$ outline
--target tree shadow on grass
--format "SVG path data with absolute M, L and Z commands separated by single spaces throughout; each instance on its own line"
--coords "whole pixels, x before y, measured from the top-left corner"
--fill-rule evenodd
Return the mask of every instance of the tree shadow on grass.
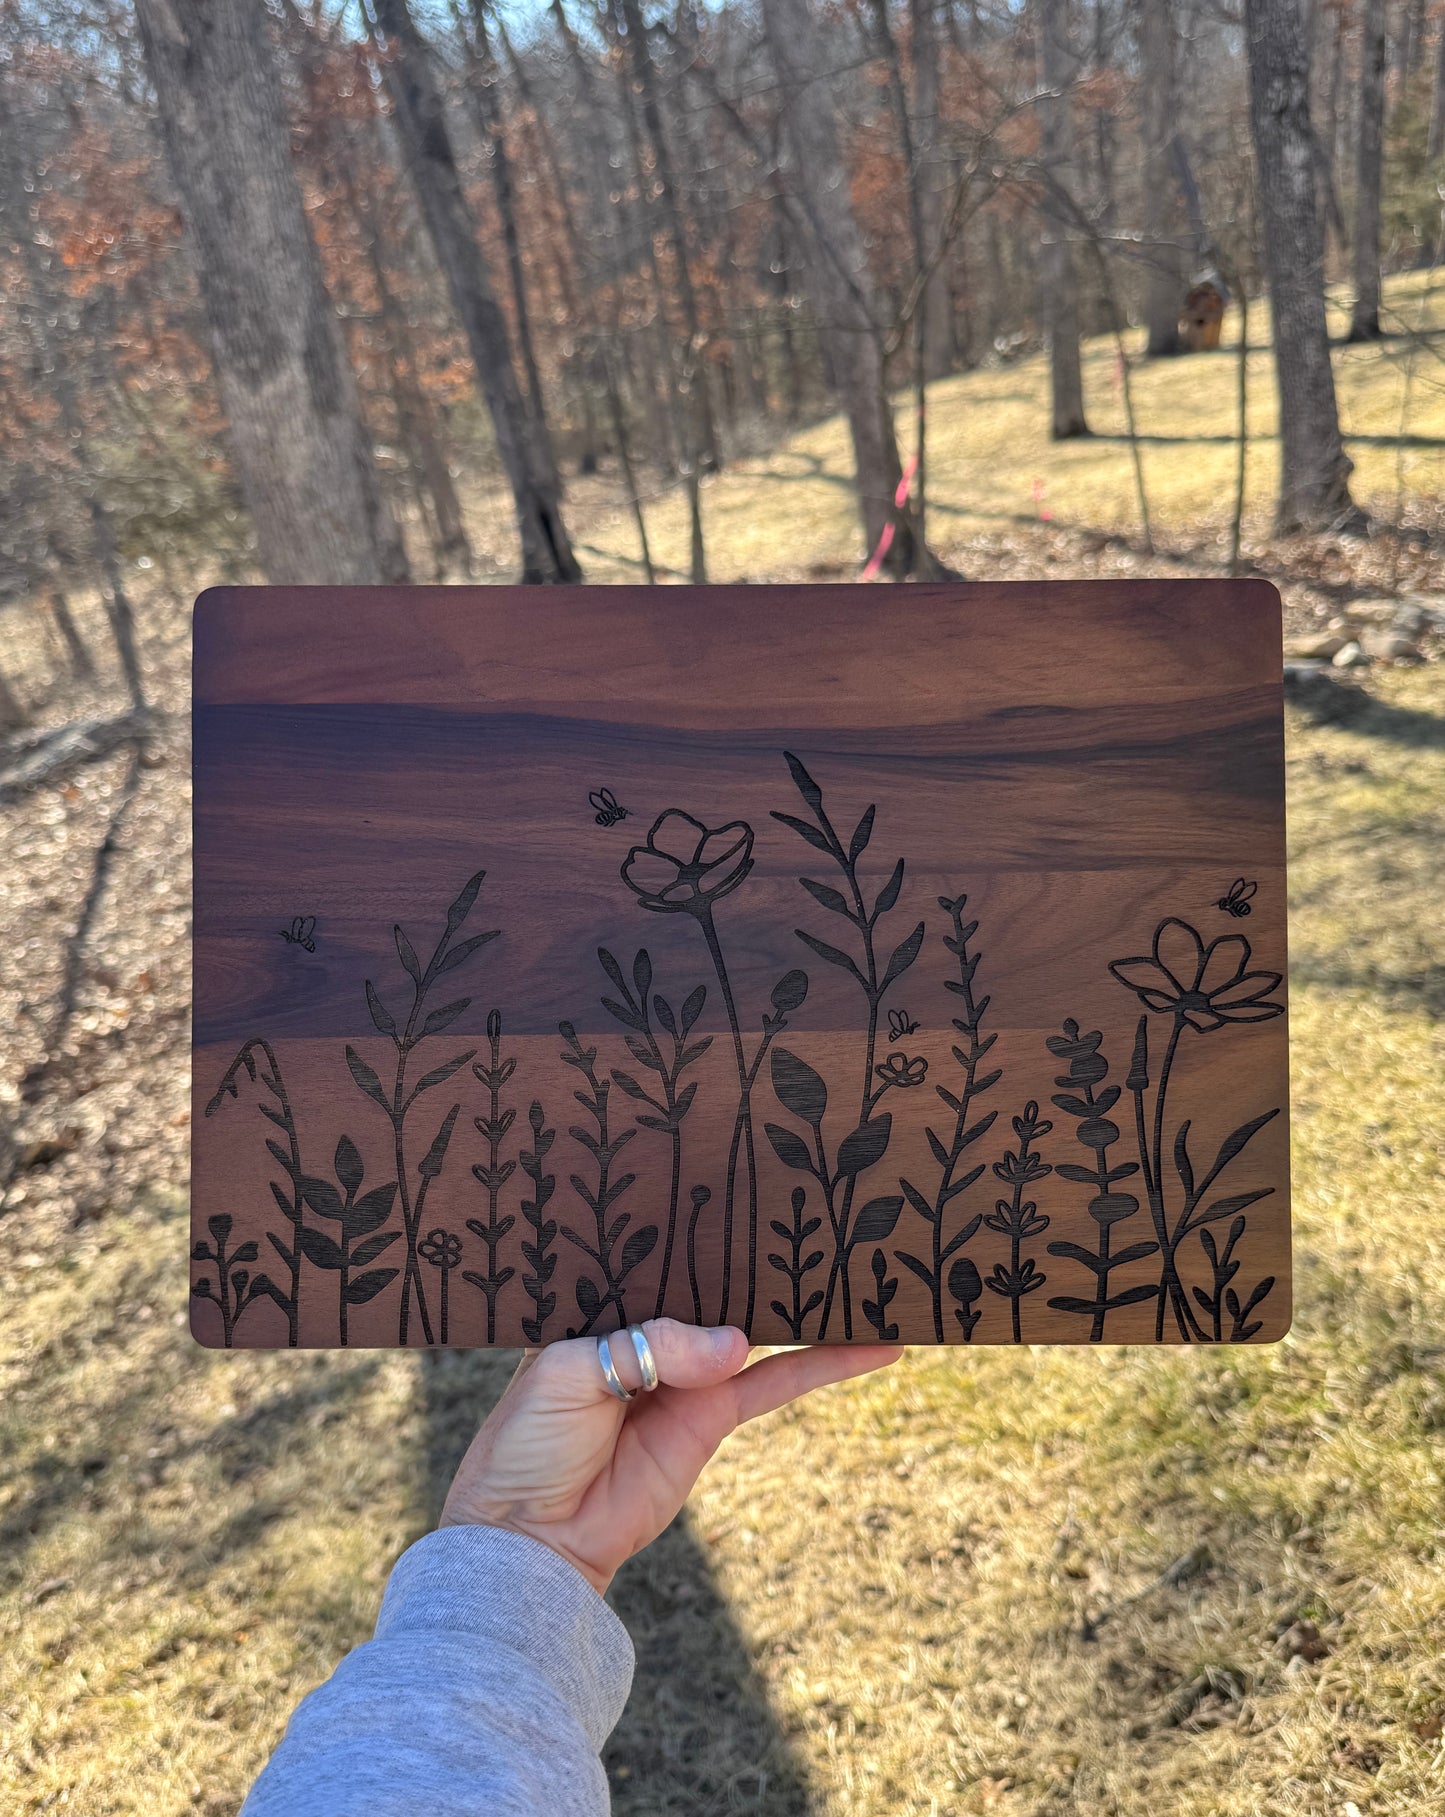
M 634 1641 L 637 1659 L 633 1689 L 626 1711 L 605 1752 L 615 1817 L 691 1817 L 743 1812 L 759 1817 L 808 1817 L 815 1809 L 804 1769 L 780 1726 L 730 1611 L 714 1580 L 705 1544 L 685 1511 L 662 1537 L 620 1572 L 611 1598 Z M 516 1353 L 427 1352 L 420 1367 L 425 1418 L 426 1518 L 435 1522 L 450 1479 L 478 1424 L 500 1393 L 515 1366 Z

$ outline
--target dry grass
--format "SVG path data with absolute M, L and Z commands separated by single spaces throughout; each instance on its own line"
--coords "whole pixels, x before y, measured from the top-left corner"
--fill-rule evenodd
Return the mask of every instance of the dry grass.
M 1445 1814 L 1445 1543 L 1442 1196 L 1445 973 L 1439 942 L 1445 811 L 1445 685 L 1437 666 L 1379 676 L 1376 705 L 1352 728 L 1291 728 L 1297 1277 L 1295 1332 L 1279 1348 L 1211 1356 L 1144 1351 L 918 1352 L 887 1377 L 819 1399 L 734 1439 L 675 1529 L 619 1581 L 618 1600 L 641 1645 L 638 1689 L 610 1753 L 619 1817 L 747 1811 L 770 1817 L 1315 1817 Z M 232 1811 L 295 1700 L 368 1630 L 391 1557 L 429 1522 L 448 1466 L 506 1370 L 502 1357 L 215 1355 L 190 1346 L 180 1299 L 186 1234 L 179 1154 L 183 1138 L 185 744 L 173 723 L 125 821 L 92 956 L 62 1068 L 33 1105 L 14 1102 L 59 975 L 56 955 L 122 780 L 117 758 L 7 816 L 11 864 L 0 883 L 7 1108 L 25 1137 L 74 1122 L 81 1145 L 7 1197 L 0 1233 L 0 1811 L 106 1817 Z M 710 511 L 737 495 L 737 547 L 717 572 L 786 573 L 853 529 L 825 480 L 782 497 L 740 472 L 709 488 Z M 947 386 L 969 410 L 938 408 L 940 444 L 956 440 L 960 491 L 983 481 L 984 388 L 1038 396 L 1037 372 L 1020 368 Z M 1081 558 L 1062 532 L 982 530 L 970 568 L 1062 573 Z M 1113 447 L 1040 453 L 1058 514 L 1071 487 L 1098 487 L 1070 516 L 1103 524 Z M 172 707 L 184 706 L 182 614 L 155 604 L 147 623 L 150 671 Z M 1192 501 L 1205 446 L 1150 455 Z M 1292 1662 L 1276 1638 L 1299 1619 L 1316 1624 L 1326 1653 Z M 1208 421 L 1207 361 L 1168 367 Z M 1030 488 L 1028 469 L 999 462 L 987 510 Z M 1390 352 L 1363 351 L 1360 384 L 1385 385 Z M 839 454 L 836 424 L 810 433 Z
M 1045 522 L 1137 537 L 1139 524 L 1116 351 L 1111 338 L 1098 338 L 1085 346 L 1085 393 L 1093 437 L 1053 447 L 1042 438 L 1048 415 L 1048 370 L 1041 359 L 957 376 L 930 388 L 929 533 L 942 554 L 966 572 L 985 576 L 981 561 L 999 535 Z M 1388 284 L 1384 319 L 1392 339 L 1335 351 L 1338 394 L 1357 499 L 1387 524 L 1434 517 L 1445 483 L 1445 271 L 1397 277 Z M 852 576 L 861 545 L 849 481 L 851 459 L 845 426 L 833 418 L 799 433 L 781 451 L 735 464 L 704 486 L 704 521 L 713 581 Z M 1135 367 L 1131 380 L 1154 532 L 1164 546 L 1187 542 L 1196 558 L 1222 558 L 1234 496 L 1238 315 L 1231 310 L 1219 352 Z M 1277 406 L 1267 310 L 1253 304 L 1250 315 L 1247 547 L 1265 548 L 1277 476 Z M 587 524 L 584 555 L 590 579 L 637 579 L 635 531 L 608 483 L 579 493 Z M 688 527 L 683 497 L 669 492 L 648 503 L 654 557 L 680 576 L 687 571 Z M 1348 312 L 1335 306 L 1331 328 L 1343 333 Z M 912 435 L 900 402 L 900 436 Z M 1403 406 L 1407 440 L 1397 448 Z M 1127 336 L 1132 356 L 1141 340 Z

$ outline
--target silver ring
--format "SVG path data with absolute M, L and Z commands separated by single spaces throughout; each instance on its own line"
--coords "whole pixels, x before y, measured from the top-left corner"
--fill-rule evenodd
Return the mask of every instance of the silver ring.
M 633 1398 L 635 1391 L 627 1389 L 622 1382 L 615 1365 L 610 1349 L 610 1336 L 599 1337 L 596 1341 L 598 1359 L 607 1388 L 619 1401 L 628 1402 Z
M 635 1324 L 627 1327 L 627 1335 L 631 1339 L 641 1373 L 641 1388 L 643 1392 L 652 1392 L 660 1385 L 656 1361 L 648 1340 L 641 1326 Z

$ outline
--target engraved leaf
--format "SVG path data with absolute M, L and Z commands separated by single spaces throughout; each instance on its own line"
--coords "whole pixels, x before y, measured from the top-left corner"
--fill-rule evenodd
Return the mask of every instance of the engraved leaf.
M 448 910 L 447 919 L 447 933 L 452 933 L 459 927 L 471 910 L 486 874 L 484 870 L 475 873 L 462 888 Z
M 856 963 L 849 955 L 821 940 L 802 929 L 795 929 L 797 936 L 823 960 L 848 971 L 863 988 L 867 989 L 866 979 Z
M 842 915 L 851 920 L 854 918 L 845 898 L 838 890 L 809 878 L 801 877 L 798 882 L 807 891 L 827 910 Z
M 391 1213 L 397 1189 L 396 1182 L 390 1182 L 362 1196 L 348 1213 L 343 1213 L 343 1225 L 349 1237 L 363 1236 L 385 1222 Z
M 597 952 L 599 962 L 615 986 L 624 996 L 629 993 L 621 965 L 612 953 L 604 947 L 598 947 Z
M 345 1050 L 348 1067 L 357 1086 L 390 1115 L 391 1104 L 377 1074 L 367 1061 L 348 1045 Z
M 416 1171 L 424 1179 L 435 1179 L 442 1170 L 442 1164 L 447 1158 L 447 1146 L 451 1141 L 451 1134 L 456 1126 L 456 1118 L 462 1107 L 453 1104 L 430 1146 L 416 1165 Z
M 400 925 L 394 925 L 394 937 L 399 958 L 404 968 L 417 984 L 421 979 L 421 967 L 415 951 Z
M 329 1181 L 315 1176 L 304 1176 L 299 1183 L 303 1199 L 319 1215 L 335 1219 L 342 1218 L 344 1208 L 341 1196 Z
M 891 910 L 899 896 L 905 872 L 905 861 L 899 857 L 889 878 L 880 891 L 875 903 L 873 914 L 875 919 Z
M 706 997 L 706 986 L 699 984 L 688 996 L 682 1005 L 681 1014 L 681 1025 L 683 1036 L 687 1035 L 695 1024 L 703 1009 Z M 776 1008 L 776 989 L 773 1001 Z
M 785 751 L 784 756 L 794 783 L 805 800 L 820 820 L 824 820 L 822 791 L 801 761 L 793 753 Z
M 350 1259 L 353 1266 L 364 1268 L 372 1262 L 400 1237 L 401 1232 L 391 1231 L 377 1234 L 360 1244 L 353 1252 Z
M 827 836 L 816 827 L 805 821 L 789 814 L 773 811 L 771 816 L 797 833 L 816 849 L 830 856 L 834 855 L 832 846 Z
M 622 1253 L 622 1266 L 624 1272 L 630 1272 L 644 1261 L 654 1248 L 658 1237 L 657 1226 L 646 1226 L 633 1232 L 624 1245 Z
M 315 1265 L 324 1269 L 337 1270 L 344 1265 L 341 1247 L 326 1233 L 311 1227 L 302 1227 L 298 1233 L 301 1248 L 306 1257 Z
M 879 992 L 880 995 L 915 962 L 922 945 L 926 925 L 921 920 L 909 936 L 896 948 L 888 963 Z
M 423 1039 L 441 1032 L 455 1021 L 470 1006 L 471 998 L 461 998 L 429 1013 L 424 1021 L 419 1038 Z
M 344 1297 L 348 1305 L 359 1305 L 367 1303 L 383 1290 L 397 1275 L 399 1270 L 393 1268 L 370 1271 L 349 1281 L 345 1290 Z
M 855 863 L 866 847 L 872 834 L 876 810 L 876 805 L 870 804 L 861 816 L 850 843 L 848 856 L 850 864 Z
M 364 1174 L 364 1164 L 359 1151 L 349 1136 L 343 1135 L 339 1140 L 335 1151 L 334 1166 L 337 1177 L 348 1196 L 353 1195 L 360 1185 Z
M 828 1095 L 826 1082 L 809 1064 L 789 1050 L 775 1047 L 771 1057 L 771 1073 L 774 1090 L 780 1102 L 794 1115 L 816 1128 L 821 1123 L 827 1109 Z
M 452 1059 L 431 1070 L 418 1081 L 411 1094 L 412 1099 L 443 1082 L 473 1058 L 476 1050 L 469 1051 Z
M 843 1140 L 838 1151 L 837 1164 L 840 1175 L 855 1176 L 878 1162 L 887 1148 L 891 1135 L 892 1117 L 890 1112 L 885 1112 L 863 1122 Z
M 1266 1112 L 1236 1129 L 1222 1142 L 1209 1176 L 1211 1179 L 1224 1169 L 1245 1147 L 1257 1132 L 1280 1113 L 1277 1108 Z
M 435 966 L 435 975 L 439 976 L 457 967 L 481 947 L 498 937 L 501 930 L 491 930 L 482 934 L 471 937 L 451 948 Z
M 766 1123 L 765 1131 L 779 1159 L 786 1166 L 802 1171 L 811 1171 L 811 1162 L 807 1148 L 802 1139 L 793 1132 L 776 1124 Z
M 860 1243 L 880 1243 L 892 1235 L 900 1214 L 903 1201 L 901 1195 L 889 1195 L 872 1199 L 864 1205 L 858 1215 L 850 1241 L 850 1247 Z
M 385 1036 L 396 1038 L 396 1025 L 394 1019 L 382 1003 L 371 981 L 367 980 L 365 986 L 366 997 L 371 1018 L 376 1028 Z

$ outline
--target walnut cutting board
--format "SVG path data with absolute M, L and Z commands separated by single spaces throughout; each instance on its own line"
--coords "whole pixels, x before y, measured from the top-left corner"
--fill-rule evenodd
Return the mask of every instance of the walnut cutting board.
M 1256 581 L 894 587 L 217 589 L 197 601 L 195 628 L 195 968 L 192 1325 L 202 1343 L 260 1347 L 533 1344 L 655 1315 L 743 1324 L 759 1342 L 1228 1342 L 1278 1339 L 1290 1320 L 1281 631 L 1278 595 Z

